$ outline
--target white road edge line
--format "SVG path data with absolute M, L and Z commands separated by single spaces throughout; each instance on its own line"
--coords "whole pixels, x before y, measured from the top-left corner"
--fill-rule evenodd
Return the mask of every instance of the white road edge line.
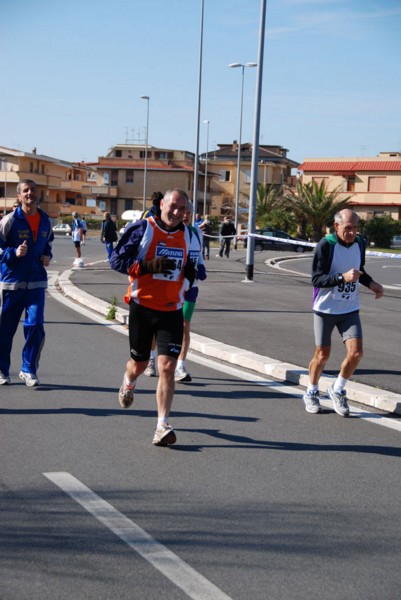
M 303 393 L 300 389 L 259 375 L 246 372 L 241 372 L 238 367 L 232 367 L 198 355 L 189 352 L 187 358 L 197 363 L 212 369 L 222 372 L 240 379 L 259 385 L 278 389 L 279 393 L 302 399 Z M 401 421 L 389 418 L 376 413 L 372 413 L 354 406 L 350 406 L 350 412 L 351 416 L 360 418 L 376 425 L 380 425 L 392 429 L 401 433 Z M 323 407 L 332 408 L 332 402 L 328 399 L 326 400 L 322 398 L 320 402 Z
M 191 600 L 230 600 L 232 599 L 175 554 L 159 543 L 155 539 L 76 478 L 67 472 L 50 472 L 42 474 L 61 489 L 110 530 L 133 549 L 179 588 L 185 592 Z
M 258 375 L 240 371 L 238 367 L 232 367 L 216 361 L 188 351 L 187 359 L 217 371 L 223 372 L 242 380 L 251 381 L 264 386 L 274 387 L 278 389 L 280 393 L 302 398 L 303 394 L 298 388 L 292 387 L 284 383 L 266 378 Z M 128 336 L 128 330 L 119 325 L 115 325 L 108 321 L 103 317 L 84 307 L 73 302 L 62 295 L 55 286 L 55 282 L 57 279 L 57 272 L 49 272 L 49 283 L 48 292 L 53 298 L 90 319 L 114 331 L 123 335 Z M 366 411 L 353 406 L 350 407 L 351 415 L 356 416 L 373 424 L 383 426 L 401 432 L 401 421 L 397 421 L 384 416 Z M 332 406 L 331 401 L 322 399 L 320 403 L 328 409 Z

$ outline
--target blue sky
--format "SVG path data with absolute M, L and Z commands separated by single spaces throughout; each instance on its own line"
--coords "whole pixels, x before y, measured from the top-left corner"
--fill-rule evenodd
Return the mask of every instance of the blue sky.
M 145 139 L 146 103 L 139 95 L 150 96 L 149 141 L 151 145 L 195 151 L 200 23 L 200 0 L 59 0 L 0 0 L 1 78 L 0 109 L 0 145 L 29 151 L 36 146 L 39 153 L 72 161 L 95 161 L 114 144 Z M 375 156 L 381 151 L 401 151 L 401 80 L 399 67 L 401 44 L 401 0 L 267 0 L 260 143 L 281 145 L 289 149 L 289 157 L 300 162 L 307 157 L 332 156 Z M 238 138 L 239 126 L 241 69 L 228 69 L 229 62 L 257 62 L 260 13 L 260 0 L 205 0 L 200 152 L 206 151 L 206 126 L 203 121 L 209 119 L 209 150 Z M 256 70 L 248 68 L 245 75 L 242 142 L 253 140 Z

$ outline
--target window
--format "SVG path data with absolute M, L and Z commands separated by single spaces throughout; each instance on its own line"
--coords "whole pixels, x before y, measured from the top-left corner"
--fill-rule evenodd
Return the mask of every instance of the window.
M 133 169 L 127 169 L 125 173 L 126 173 L 126 183 L 133 183 L 134 181 L 134 173 Z
M 113 187 L 117 187 L 118 185 L 118 171 L 112 171 L 111 176 L 111 186 Z
M 373 176 L 368 178 L 368 191 L 371 192 L 384 192 L 386 188 L 386 177 L 377 177 Z
M 125 199 L 124 209 L 125 211 L 132 210 L 133 208 L 133 200 L 131 199 Z
M 227 182 L 231 181 L 231 172 L 228 170 L 229 171 L 223 170 L 220 171 L 219 181 L 223 181 Z
M 122 151 L 120 150 L 115 150 L 115 157 L 122 157 Z
M 34 171 L 34 167 L 33 162 L 30 162 L 30 173 L 33 173 Z
M 41 174 L 44 175 L 45 173 L 45 167 L 42 163 L 41 168 Z
M 140 158 L 142 158 L 144 159 L 146 155 L 146 151 L 145 150 L 141 150 L 140 153 Z M 149 157 L 147 158 L 152 158 L 152 152 L 148 150 L 147 156 Z M 156 154 L 155 152 L 155 158 L 156 156 L 157 152 Z
M 355 190 L 355 176 L 351 176 L 347 178 L 347 184 L 346 191 L 350 192 L 354 192 Z

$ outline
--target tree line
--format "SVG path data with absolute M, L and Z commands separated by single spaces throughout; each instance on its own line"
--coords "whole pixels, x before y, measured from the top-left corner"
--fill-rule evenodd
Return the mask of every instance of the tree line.
M 284 186 L 272 186 L 258 183 L 256 203 L 256 219 L 257 227 L 262 229 L 269 226 L 286 231 L 299 238 L 317 242 L 326 234 L 327 228 L 332 228 L 335 214 L 346 207 L 353 208 L 351 201 L 352 196 L 344 196 L 343 191 L 339 188 L 329 191 L 324 181 L 318 183 L 314 181 L 305 184 L 298 180 L 295 189 Z M 388 214 L 380 217 L 375 217 L 368 221 L 360 219 L 359 224 L 359 232 L 368 237 L 369 241 L 380 247 L 389 247 L 393 236 L 401 233 L 401 221 L 392 219 Z

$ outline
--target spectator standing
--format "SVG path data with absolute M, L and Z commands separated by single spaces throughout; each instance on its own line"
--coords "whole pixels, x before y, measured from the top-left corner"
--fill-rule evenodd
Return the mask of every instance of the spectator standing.
M 196 213 L 195 217 L 194 226 L 198 228 L 201 228 L 202 224 L 204 221 L 204 220 L 199 213 Z
M 223 223 L 221 227 L 220 234 L 221 237 L 219 254 L 216 256 L 223 257 L 223 252 L 228 259 L 229 257 L 232 238 L 236 235 L 236 229 L 230 217 L 226 215 L 224 218 Z
M 349 407 L 345 389 L 347 381 L 353 374 L 362 357 L 363 350 L 362 331 L 359 313 L 359 283 L 370 289 L 378 300 L 383 296 L 383 287 L 364 271 L 365 255 L 365 245 L 362 239 L 357 236 L 358 215 L 350 209 L 344 209 L 335 215 L 334 224 L 335 232 L 322 239 L 315 248 L 312 269 L 312 282 L 314 287 L 313 302 L 315 342 L 315 351 L 309 366 L 309 382 L 307 390 L 303 397 L 306 411 L 315 414 L 321 412 L 318 382 L 330 355 L 332 330 L 336 327 L 341 335 L 346 351 L 346 356 L 342 363 L 338 377 L 328 390 L 328 394 L 333 402 L 335 412 L 344 417 L 349 416 Z
M 114 244 L 118 239 L 117 231 L 115 223 L 112 221 L 110 212 L 104 212 L 104 219 L 102 223 L 101 234 L 101 242 L 105 243 L 108 257 L 109 261 L 112 252 L 114 248 Z
M 82 239 L 81 241 L 82 245 L 86 245 L 87 225 L 86 221 L 83 217 L 81 220 L 82 228 Z
M 163 197 L 163 194 L 160 192 L 154 192 L 151 197 L 152 201 L 152 206 L 148 209 L 143 212 L 141 216 L 141 219 L 151 217 L 149 216 L 159 217 L 160 215 L 160 204 Z
M 49 217 L 38 206 L 38 194 L 36 182 L 25 178 L 17 184 L 17 194 L 20 205 L 0 221 L 0 284 L 2 300 L 0 304 L 0 385 L 10 384 L 10 371 L 12 343 L 21 317 L 25 310 L 24 327 L 25 343 L 22 352 L 22 364 L 19 376 L 29 388 L 40 386 L 37 374 L 41 352 L 45 341 L 44 320 L 45 292 L 47 285 L 47 275 L 46 268 L 50 263 L 52 256 L 52 242 L 54 238 Z
M 74 262 L 77 266 L 82 264 L 81 253 L 81 245 L 83 230 L 82 223 L 78 216 L 78 212 L 74 211 L 72 214 L 73 219 L 72 224 L 72 230 L 71 237 L 74 244 L 76 257 Z
M 182 307 L 184 298 L 185 278 L 189 287 L 193 284 L 195 277 L 195 268 L 189 257 L 190 245 L 190 236 L 189 231 L 182 222 L 187 208 L 188 197 L 183 190 L 177 188 L 167 191 L 160 203 L 160 219 L 153 216 L 128 225 L 120 239 L 110 258 L 111 267 L 115 270 L 129 275 L 131 284 L 125 298 L 129 306 L 129 328 L 130 358 L 127 362 L 122 384 L 119 391 L 119 403 L 124 409 L 132 405 L 137 378 L 145 371 L 149 358 L 154 335 L 157 343 L 159 377 L 156 394 L 158 418 L 153 444 L 159 446 L 167 446 L 176 442 L 176 435 L 168 420 L 174 396 L 174 376 L 177 359 L 181 349 L 183 334 L 183 316 Z
M 210 243 L 212 235 L 212 226 L 208 215 L 206 215 L 202 223 L 199 227 L 202 233 L 203 238 L 202 239 L 202 254 L 203 258 L 209 260 L 210 256 Z

